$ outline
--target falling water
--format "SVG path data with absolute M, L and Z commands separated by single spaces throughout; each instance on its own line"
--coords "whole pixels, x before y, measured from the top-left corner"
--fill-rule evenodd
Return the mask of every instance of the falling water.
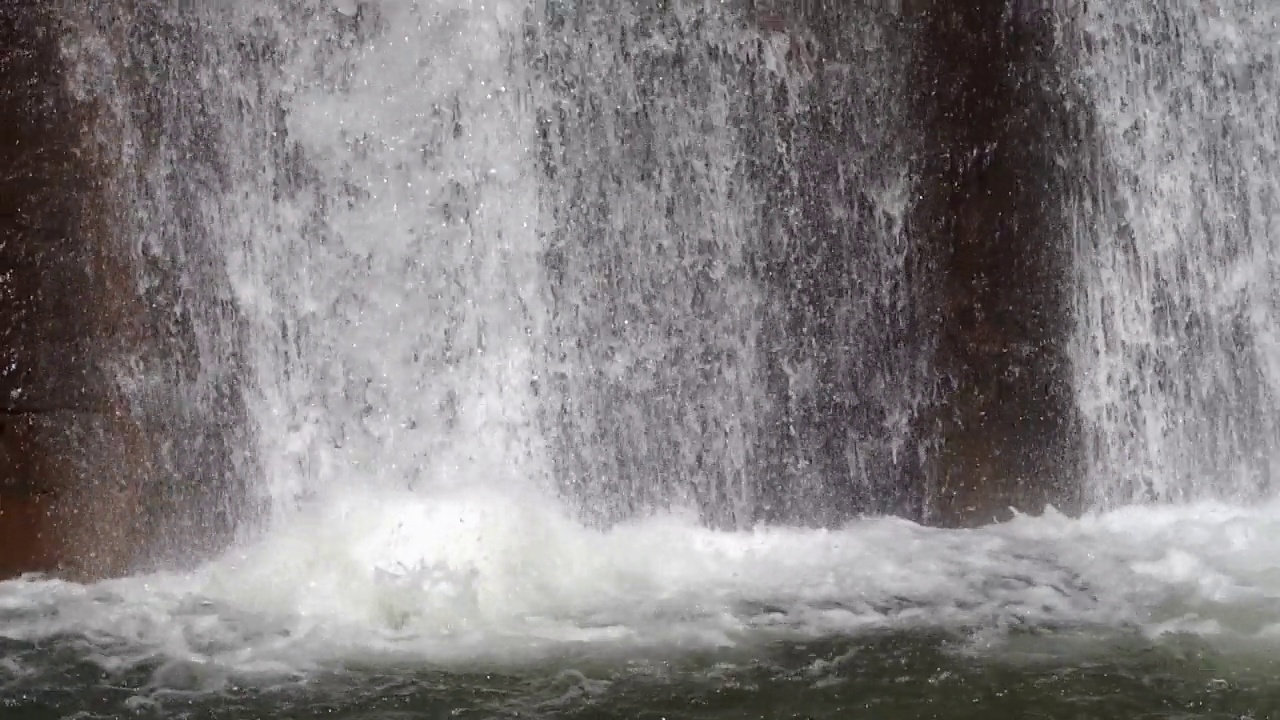
M 584 519 L 606 523 L 669 506 L 690 507 L 715 526 L 745 526 L 760 520 L 829 524 L 863 511 L 921 513 L 920 446 L 913 434 L 932 381 L 928 338 L 919 332 L 907 277 L 913 248 L 905 228 L 917 140 L 905 122 L 910 24 L 874 9 L 831 10 L 784 35 L 757 27 L 751 5 L 689 4 L 298 1 L 271 3 L 225 2 L 194 9 L 159 1 L 71 8 L 84 30 L 67 43 L 78 94 L 104 105 L 103 133 L 130 208 L 140 286 L 151 300 L 164 351 L 119 370 L 141 412 L 172 428 L 170 505 L 212 509 L 190 521 L 209 526 L 245 510 L 236 478 L 253 478 L 261 503 L 280 513 L 334 489 L 516 483 L 565 497 Z M 1089 143 L 1077 216 L 1076 390 L 1087 436 L 1092 507 L 1149 499 L 1242 498 L 1265 488 L 1276 441 L 1273 262 L 1276 102 L 1273 16 L 1245 1 L 1212 6 L 1190 1 L 1160 10 L 1094 5 L 1064 19 L 1077 48 L 1070 70 L 1086 103 Z
M 522 50 L 523 3 L 385 3 L 349 5 L 321 2 L 247 6 L 235 14 L 242 32 L 264 43 L 266 56 L 245 59 L 248 71 L 266 75 L 242 121 L 247 132 L 265 135 L 268 122 L 274 153 L 226 137 L 226 150 L 242 162 L 226 251 L 241 313 L 249 326 L 254 417 L 271 498 L 286 503 L 333 488 L 419 488 L 429 484 L 540 479 L 540 453 L 533 382 L 547 319 L 537 212 L 534 136 Z
M 60 12 L 68 90 L 92 112 L 97 157 L 82 166 L 95 175 L 92 185 L 112 207 L 91 244 L 102 252 L 124 252 L 120 267 L 132 268 L 142 310 L 118 338 L 96 339 L 110 344 L 110 377 L 130 404 L 124 410 L 145 436 L 128 448 L 125 463 L 146 464 L 151 483 L 143 493 L 156 562 L 182 562 L 218 551 L 250 511 L 245 499 L 255 467 L 242 397 L 243 341 L 236 301 L 227 283 L 227 249 L 241 215 L 226 202 L 242 190 L 244 156 L 227 152 L 224 136 L 259 136 L 267 130 L 236 123 L 253 112 L 232 89 L 233 69 L 225 61 L 238 38 L 218 35 L 217 13 L 164 3 L 104 2 L 67 2 Z M 99 457 L 101 483 L 116 469 Z M 115 295 L 100 301 L 127 307 L 129 300 Z
M 240 449 L 256 460 L 257 492 L 277 516 L 337 486 L 377 489 L 514 476 L 536 483 L 540 465 L 532 385 L 546 321 L 528 78 L 522 57 L 523 3 L 323 2 L 215 3 L 193 9 L 182 3 L 139 3 L 131 18 L 99 8 L 85 16 L 102 34 L 74 50 L 98 55 L 79 65 L 116 70 L 85 91 L 121 99 L 120 124 L 128 130 L 119 162 L 140 178 L 128 201 L 157 216 L 139 233 L 141 258 L 160 257 L 173 277 L 192 284 L 209 267 L 207 281 L 167 301 L 179 312 L 213 308 L 213 317 L 188 329 L 200 338 L 241 338 L 233 347 L 200 347 L 198 381 L 212 390 L 240 386 L 252 443 Z M 141 121 L 132 101 L 153 112 Z M 137 36 L 119 37 L 131 25 Z
M 554 396 L 551 421 L 561 454 L 558 464 L 589 517 L 607 521 L 670 502 L 702 508 L 730 523 L 752 513 L 763 377 L 757 331 L 763 297 L 753 270 L 758 192 L 743 168 L 740 46 L 749 42 L 737 14 L 693 3 L 667 11 L 609 1 L 552 16 L 542 35 L 540 64 L 551 103 L 541 114 L 547 144 L 549 265 L 555 301 L 548 390 Z
M 1089 3 L 1079 17 L 1078 81 L 1092 104 L 1093 159 L 1085 185 L 1093 191 L 1080 209 L 1077 368 L 1077 398 L 1087 422 L 1092 506 L 1104 508 L 1135 501 L 1168 501 L 1216 498 L 1247 501 L 1268 488 L 1280 438 L 1280 358 L 1277 333 L 1277 262 L 1280 258 L 1280 147 L 1279 14 L 1269 3 L 1246 0 L 1185 0 L 1169 3 Z
M 118 163 L 139 178 L 127 195 L 153 215 L 154 232 L 140 231 L 139 257 L 155 259 L 184 290 L 163 300 L 183 314 L 199 370 L 190 385 L 226 395 L 247 419 L 214 424 L 247 428 L 240 472 L 257 478 L 258 502 L 278 516 L 328 492 L 511 483 L 564 497 L 584 519 L 605 524 L 668 507 L 691 508 L 712 525 L 741 527 L 762 519 L 826 524 L 862 512 L 918 508 L 920 489 L 903 480 L 919 460 L 909 440 L 928 362 L 910 337 L 912 298 L 903 277 L 910 249 L 904 231 L 912 137 L 892 120 L 905 114 L 905 29 L 886 12 L 841 10 L 816 34 L 802 25 L 785 34 L 758 28 L 748 7 L 696 2 L 669 5 L 316 0 L 217 3 L 194 10 L 163 1 L 138 3 L 125 38 L 119 12 L 86 12 L 97 41 L 72 47 L 82 75 L 106 66 L 106 78 L 85 78 L 83 94 L 118 97 L 117 124 L 130 134 Z
M 716 526 L 746 526 L 760 519 L 808 523 L 838 521 L 858 512 L 907 509 L 913 455 L 908 440 L 927 362 L 908 338 L 912 299 L 903 280 L 909 247 L 903 229 L 911 176 L 906 159 L 913 137 L 892 120 L 905 115 L 905 33 L 891 15 L 864 9 L 828 11 L 828 18 L 799 15 L 786 35 L 761 30 L 745 6 L 695 2 L 654 5 L 617 1 L 556 8 L 536 33 L 537 63 L 546 98 L 538 116 L 543 137 L 546 262 L 553 299 L 546 398 L 557 475 L 590 519 L 608 521 L 671 504 L 693 508 Z

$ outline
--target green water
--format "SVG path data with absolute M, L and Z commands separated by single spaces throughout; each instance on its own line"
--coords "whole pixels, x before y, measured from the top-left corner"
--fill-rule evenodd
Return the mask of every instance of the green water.
M 430 667 L 384 659 L 309 670 L 239 676 L 195 664 L 155 660 L 104 670 L 104 648 L 94 648 L 86 638 L 64 637 L 35 644 L 5 641 L 0 675 L 0 716 L 6 720 L 58 718 L 360 718 L 712 718 L 1280 718 L 1280 661 L 1267 649 L 1218 648 L 1190 635 L 1154 640 L 1114 631 L 1088 632 L 1076 629 L 1014 633 L 988 647 L 980 634 L 903 632 L 770 644 L 724 651 L 628 658 L 566 653 L 525 667 Z

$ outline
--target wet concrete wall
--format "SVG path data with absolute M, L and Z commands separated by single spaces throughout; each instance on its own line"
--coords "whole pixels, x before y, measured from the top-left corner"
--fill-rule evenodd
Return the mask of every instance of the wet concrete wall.
M 541 121 L 553 249 L 547 255 L 555 305 L 552 335 L 572 346 L 554 359 L 552 396 L 573 398 L 549 424 L 561 430 L 556 455 L 567 496 L 584 499 L 587 521 L 608 524 L 680 499 L 714 527 L 744 527 L 760 522 L 832 526 L 863 514 L 896 514 L 935 524 L 970 525 L 1007 517 L 1010 507 L 1038 513 L 1048 502 L 1070 511 L 1078 503 L 1078 455 L 1065 352 L 1071 260 L 1065 212 L 1073 183 L 1072 118 L 1052 16 L 1026 13 L 1036 3 L 999 0 L 742 0 L 739 36 L 705 20 L 706 5 L 614 0 L 615 13 L 583 4 L 557 6 L 539 65 L 564 100 Z M 637 222 L 634 211 L 648 202 L 654 222 Z M 734 227 L 716 225 L 724 216 L 749 218 Z M 618 348 L 644 352 L 641 364 Z M 703 184 L 713 165 L 723 174 Z
M 912 418 L 926 410 L 932 398 L 928 362 L 933 340 L 924 327 L 914 285 L 921 258 L 902 213 L 911 203 L 905 178 L 919 151 L 919 135 L 903 122 L 911 113 L 908 67 L 915 43 L 911 19 L 867 3 L 758 0 L 752 9 L 758 25 L 774 36 L 766 39 L 785 50 L 785 73 L 758 70 L 751 75 L 752 125 L 744 130 L 754 186 L 764 188 L 758 274 L 767 295 L 762 347 L 768 402 L 759 473 L 762 479 L 760 521 L 833 525 L 864 513 L 922 517 L 925 510 L 924 469 Z
M 760 481 L 758 520 L 832 524 L 864 512 L 889 512 L 943 524 L 976 524 L 1005 516 L 1010 506 L 1037 512 L 1046 501 L 1071 510 L 1076 502 L 1075 439 L 1063 344 L 1068 334 L 1065 295 L 1070 262 L 1062 210 L 1072 171 L 1057 162 L 1073 141 L 1049 26 L 1010 13 L 1002 0 L 906 4 L 875 46 L 853 31 L 858 23 L 886 22 L 882 11 L 844 3 L 787 2 L 770 28 L 797 36 L 792 55 L 808 69 L 802 87 L 781 85 L 777 76 L 746 68 L 742 136 L 752 143 L 748 121 L 762 123 L 748 170 L 771 193 L 760 217 L 765 238 L 750 262 L 768 291 L 766 379 L 772 402 L 751 475 Z M 119 215 L 127 196 L 147 194 L 145 169 L 121 168 L 88 130 L 107 121 L 90 102 L 73 102 L 62 85 L 57 39 L 70 30 L 32 0 L 0 3 L 0 168 L 0 493 L 0 575 L 43 569 L 84 576 L 122 572 L 153 553 L 158 538 L 179 549 L 197 540 L 212 549 L 227 537 L 237 505 L 232 443 L 217 427 L 242 427 L 232 380 L 218 392 L 218 406 L 178 413 L 183 399 L 163 389 L 201 382 L 191 351 L 195 331 L 165 249 L 200 226 L 190 215 L 198 197 L 221 181 L 209 143 L 216 120 L 191 96 L 198 84 L 135 77 L 133 120 L 149 142 L 193 147 L 192 164 L 160 211 L 180 219 L 159 229 L 159 254 L 139 258 L 126 235 L 141 230 Z M 181 74 L 198 62 L 182 28 L 123 12 L 117 20 L 123 50 L 145 56 L 124 65 Z M 863 174 L 854 182 L 838 183 L 843 168 L 875 166 L 913 168 L 910 216 L 892 217 L 882 199 L 896 178 Z M 120 367 L 153 379 L 160 395 L 140 409 L 119 390 Z M 895 384 L 919 388 L 909 401 L 888 400 Z M 905 435 L 893 436 L 886 424 L 907 417 Z M 145 296 L 137 287 L 140 266 L 152 280 Z
M 917 262 L 906 230 L 907 172 L 917 151 L 914 132 L 902 126 L 912 113 L 907 62 L 912 52 L 912 28 L 863 3 L 786 1 L 722 12 L 698 2 L 657 4 L 634 0 L 556 5 L 543 36 L 531 45 L 537 68 L 558 99 L 541 110 L 544 209 L 550 219 L 545 258 L 552 304 L 546 409 L 557 479 L 586 522 L 606 525 L 673 504 L 695 508 L 707 525 L 730 528 L 766 523 L 836 525 L 864 512 L 923 516 L 924 472 L 911 419 L 928 408 L 930 336 L 924 331 L 907 267 Z
M 226 174 L 218 164 L 216 119 L 200 96 L 198 22 L 162 3 L 47 3 L 34 0 L 0 1 L 0 100 L 6 112 L 0 120 L 0 256 L 0 531 L 0 576 L 20 570 L 45 570 L 78 577 L 110 575 L 147 567 L 191 563 L 225 548 L 247 508 L 244 415 L 237 378 L 238 331 L 221 264 L 201 204 L 225 190 Z M 78 60 L 65 60 L 59 42 L 80 37 Z M 173 173 L 175 156 L 184 158 L 181 172 Z
M 175 355 L 155 328 L 170 308 L 148 300 L 137 286 L 137 263 L 127 231 L 124 169 L 96 139 L 107 118 L 93 101 L 73 99 L 67 89 L 58 42 L 76 30 L 47 3 L 11 0 L 0 7 L 0 102 L 5 109 L 0 129 L 0 289 L 0 519 L 0 576 L 25 571 L 48 571 L 72 577 L 94 577 L 123 573 L 148 557 L 171 525 L 164 479 L 173 476 L 163 418 L 149 417 L 123 389 L 124 369 L 148 366 L 143 358 Z
M 0 576 L 36 569 L 86 577 L 119 572 L 127 567 L 138 538 L 139 481 L 147 463 L 147 443 L 108 376 L 108 358 L 118 356 L 128 330 L 140 313 L 123 257 L 112 244 L 108 174 L 84 130 L 93 120 L 93 108 L 73 103 L 62 88 L 58 42 L 64 29 L 42 2 L 11 0 L 0 6 L 0 156 L 0 378 Z
M 1074 130 L 1081 105 L 1070 99 L 1052 13 L 1030 13 L 1037 3 L 1000 0 L 912 0 L 900 3 L 757 0 L 752 4 L 763 25 L 792 37 L 791 52 L 803 61 L 802 86 L 757 90 L 778 105 L 771 120 L 785 143 L 761 142 L 753 151 L 761 182 L 779 202 L 764 214 L 765 233 L 787 238 L 786 245 L 765 246 L 763 276 L 785 313 L 767 323 L 772 334 L 770 396 L 793 401 L 774 403 L 774 427 L 765 439 L 780 519 L 815 516 L 809 508 L 786 511 L 789 497 L 826 496 L 817 520 L 828 524 L 861 513 L 893 513 L 941 525 L 974 525 L 1010 517 L 1011 509 L 1040 513 L 1048 503 L 1070 513 L 1079 504 L 1079 449 L 1066 349 L 1070 328 L 1071 238 L 1066 222 L 1075 171 Z M 909 167 L 912 189 L 905 226 L 899 226 L 885 197 L 895 178 L 875 167 Z M 795 367 L 811 368 L 809 384 L 799 402 L 793 399 Z M 871 35 L 857 30 L 873 25 L 883 29 Z M 907 417 L 908 431 L 894 424 Z
M 216 149 L 217 120 L 201 97 L 198 22 L 165 2 L 54 3 L 41 0 L 0 0 L 0 281 L 0 576 L 37 569 L 80 578 L 110 575 L 146 567 L 189 563 L 219 551 L 231 539 L 238 518 L 246 517 L 244 415 L 236 373 L 238 336 L 225 278 L 201 204 L 226 189 Z M 64 58 L 60 42 L 79 37 L 77 61 Z M 174 157 L 183 157 L 181 172 L 174 173 Z
M 914 62 L 915 114 L 925 137 L 912 230 L 925 249 L 931 267 L 918 291 L 937 342 L 934 363 L 939 384 L 932 412 L 922 417 L 921 439 L 929 445 L 930 521 L 969 526 L 1009 517 L 1011 508 L 1038 513 L 1048 503 L 1070 512 L 1079 504 L 1079 450 L 1066 347 L 1070 331 L 1071 238 L 1066 221 L 1072 187 L 1075 114 L 1060 68 L 1052 15 L 1026 12 L 1032 4 L 994 0 L 934 1 L 921 18 Z

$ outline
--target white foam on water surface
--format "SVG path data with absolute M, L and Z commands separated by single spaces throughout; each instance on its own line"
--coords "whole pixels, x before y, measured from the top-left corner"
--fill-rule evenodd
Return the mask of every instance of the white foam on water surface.
M 1221 505 L 1134 507 L 1075 520 L 1053 513 L 974 530 L 933 529 L 892 518 L 866 519 L 837 530 L 765 527 L 745 532 L 708 531 L 687 516 L 659 516 L 601 531 L 579 526 L 552 502 L 499 490 L 476 489 L 427 494 L 336 495 L 303 510 L 290 522 L 190 574 L 153 574 L 84 585 L 32 577 L 0 584 L 0 637 L 36 642 L 66 635 L 84 639 L 86 655 L 112 669 L 158 656 L 236 672 L 293 673 L 335 662 L 411 661 L 437 667 L 522 664 L 583 652 L 609 657 L 747 648 L 777 640 L 803 640 L 890 630 L 945 629 L 996 642 L 1010 629 L 1113 629 L 1156 638 L 1172 634 L 1200 636 L 1225 646 L 1280 644 L 1280 507 L 1237 508 Z

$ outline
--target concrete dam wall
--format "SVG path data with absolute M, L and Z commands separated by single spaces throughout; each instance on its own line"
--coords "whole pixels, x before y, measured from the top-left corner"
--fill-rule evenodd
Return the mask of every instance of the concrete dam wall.
M 639 466 L 651 451 L 704 477 L 727 477 L 691 491 L 708 522 L 836 524 L 863 514 L 893 513 L 932 524 L 967 526 L 1005 519 L 1009 510 L 1080 509 L 1079 447 L 1066 347 L 1071 332 L 1069 202 L 1080 169 L 1059 162 L 1083 130 L 1082 107 L 1065 88 L 1057 17 L 1011 13 L 1003 0 L 914 3 L 896 12 L 834 3 L 782 3 L 745 9 L 742 29 L 791 65 L 784 75 L 765 66 L 763 51 L 732 59 L 743 94 L 732 139 L 745 158 L 734 170 L 766 198 L 739 268 L 760 312 L 733 320 L 757 335 L 752 428 L 709 423 L 683 396 L 695 383 L 710 404 L 735 375 L 685 377 L 677 363 L 664 371 L 671 395 L 626 390 L 633 407 L 733 441 L 659 437 L 631 447 L 628 424 L 592 424 L 594 442 L 617 451 L 605 459 L 567 441 L 558 446 L 560 471 L 584 483 L 630 483 L 627 497 L 591 519 L 611 523 L 658 503 L 665 490 Z M 256 470 L 242 396 L 242 339 L 219 260 L 206 246 L 201 194 L 228 186 L 231 172 L 215 143 L 220 119 L 188 72 L 200 64 L 200 28 L 182 27 L 147 3 L 95 3 L 86 8 L 27 0 L 7 0 L 0 15 L 0 98 L 6 110 L 0 129 L 0 450 L 0 577 L 36 570 L 89 578 L 202 557 L 224 546 L 257 508 L 248 486 Z M 571 234 L 616 227 L 617 198 L 598 198 L 602 181 L 562 172 L 574 153 L 593 156 L 600 120 L 587 102 L 545 136 L 547 183 L 575 204 L 547 234 L 567 238 L 545 254 L 551 276 L 596 276 L 621 285 L 626 236 L 606 250 L 572 246 Z M 650 312 L 599 289 L 563 291 L 554 333 L 598 338 L 601 324 Z M 113 92 L 81 93 L 64 44 L 88 29 L 123 62 L 105 70 Z M 706 186 L 678 175 L 657 150 L 608 178 L 618 193 L 650 192 L 685 181 L 691 194 Z M 557 389 L 576 398 L 567 435 L 581 436 L 591 397 L 616 397 L 617 388 Z M 898 177 L 909 196 L 902 218 L 878 210 L 870 185 L 891 186 Z M 701 280 L 691 286 L 692 307 L 721 318 L 734 306 Z M 905 169 L 861 184 L 840 180 L 847 167 L 884 160 Z M 655 144 L 661 121 L 639 112 L 620 127 Z M 700 66 L 675 56 L 651 60 L 653 73 L 696 75 Z M 706 208 L 664 200 L 667 223 L 689 222 Z M 565 362 L 591 366 L 601 360 L 588 337 Z M 893 263 L 873 265 L 867 237 L 887 241 Z M 666 323 L 684 333 L 701 321 L 668 311 Z M 854 41 L 869 21 L 880 29 L 876 48 Z M 661 105 L 663 88 L 635 75 L 649 102 Z M 881 82 L 851 72 L 883 63 Z M 741 509 L 725 510 L 727 498 L 743 482 Z M 544 53 L 569 68 L 576 49 Z M 270 42 L 241 51 L 270 59 Z M 659 20 L 688 33 L 692 19 Z M 565 87 L 589 87 L 563 69 Z M 618 343 L 628 339 L 618 323 L 607 330 Z

